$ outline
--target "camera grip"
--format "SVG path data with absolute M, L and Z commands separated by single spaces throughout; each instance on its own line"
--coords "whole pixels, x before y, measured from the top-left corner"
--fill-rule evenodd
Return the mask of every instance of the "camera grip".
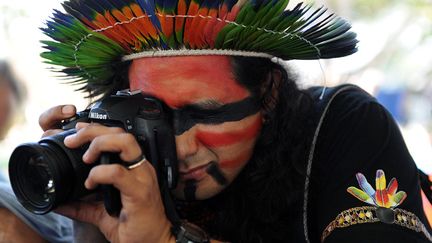
M 110 216 L 114 217 L 118 217 L 120 213 L 122 206 L 120 194 L 119 190 L 112 185 L 101 185 L 101 190 L 103 195 L 104 205 L 107 212 Z M 100 158 L 100 164 L 112 164 L 111 159 L 114 154 L 108 153 L 103 153 Z

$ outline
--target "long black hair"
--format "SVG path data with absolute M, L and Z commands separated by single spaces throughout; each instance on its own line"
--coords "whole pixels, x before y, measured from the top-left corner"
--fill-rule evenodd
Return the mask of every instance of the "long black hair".
M 232 184 L 225 191 L 214 197 L 203 202 L 200 206 L 212 211 L 214 215 L 204 227 L 214 237 L 233 242 L 285 242 L 289 239 L 293 239 L 294 232 L 301 222 L 295 222 L 295 219 L 300 219 L 307 156 L 310 142 L 312 121 L 310 116 L 312 109 L 312 98 L 303 90 L 299 89 L 292 74 L 283 67 L 267 59 L 257 58 L 232 57 L 231 61 L 236 79 L 254 95 L 260 97 L 265 121 L 260 135 L 255 146 L 252 158 Z M 276 80 L 272 76 L 275 70 L 281 73 L 281 80 Z

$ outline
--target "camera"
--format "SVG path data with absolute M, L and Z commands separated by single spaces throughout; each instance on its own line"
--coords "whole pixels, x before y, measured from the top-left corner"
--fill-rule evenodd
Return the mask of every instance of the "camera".
M 163 102 L 153 97 L 144 95 L 139 91 L 122 90 L 95 103 L 91 108 L 77 113 L 75 117 L 62 123 L 63 132 L 43 138 L 36 143 L 25 143 L 20 145 L 12 152 L 9 162 L 9 175 L 13 191 L 21 204 L 28 210 L 36 214 L 45 214 L 62 204 L 80 199 L 95 192 L 85 189 L 84 183 L 91 169 L 99 164 L 123 163 L 116 153 L 103 153 L 95 164 L 86 164 L 82 161 L 82 157 L 90 144 L 87 144 L 75 149 L 70 149 L 65 146 L 63 140 L 70 135 L 76 133 L 75 126 L 77 122 L 94 122 L 113 127 L 120 127 L 135 136 L 147 160 L 151 162 L 157 172 L 159 184 L 169 189 L 175 188 L 178 176 L 178 165 L 175 144 L 175 139 L 172 127 L 169 109 Z M 121 209 L 120 192 L 111 185 L 103 185 L 97 189 L 102 192 L 105 207 L 109 214 L 117 215 Z

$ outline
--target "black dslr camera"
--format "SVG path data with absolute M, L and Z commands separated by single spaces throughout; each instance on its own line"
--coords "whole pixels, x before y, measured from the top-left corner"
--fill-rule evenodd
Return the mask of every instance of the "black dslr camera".
M 100 157 L 98 163 L 89 165 L 82 162 L 82 156 L 89 145 L 85 145 L 77 149 L 68 149 L 63 142 L 65 137 L 76 132 L 74 128 L 77 122 L 95 122 L 108 126 L 120 127 L 133 134 L 139 143 L 148 161 L 150 161 L 156 170 L 161 187 L 171 189 L 176 187 L 178 172 L 174 133 L 173 133 L 168 110 L 165 104 L 155 98 L 142 95 L 140 91 L 132 92 L 125 90 L 96 102 L 90 109 L 78 113 L 76 117 L 62 124 L 65 131 L 52 136 L 42 138 L 39 142 L 21 144 L 13 151 L 9 163 L 9 175 L 13 191 L 22 205 L 30 211 L 36 214 L 46 214 L 56 207 L 64 203 L 79 199 L 92 193 L 84 187 L 84 182 L 88 175 L 91 168 L 99 164 L 122 163 L 117 154 L 105 153 Z M 102 185 L 101 189 L 106 210 L 112 215 L 117 215 L 121 208 L 119 191 L 110 185 Z

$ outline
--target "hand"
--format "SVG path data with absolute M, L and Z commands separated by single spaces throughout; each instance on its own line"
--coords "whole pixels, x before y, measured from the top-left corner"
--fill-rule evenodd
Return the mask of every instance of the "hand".
M 56 212 L 80 221 L 91 223 L 97 226 L 109 241 L 114 242 L 175 242 L 170 230 L 171 225 L 165 214 L 155 170 L 148 162 L 130 171 L 120 164 L 104 165 L 98 165 L 92 169 L 85 183 L 85 188 L 92 189 L 101 184 L 111 184 L 119 190 L 123 207 L 118 218 L 111 217 L 106 212 L 102 202 L 75 202 L 59 207 Z M 102 152 L 117 152 L 123 161 L 132 161 L 142 154 L 140 147 L 132 134 L 126 133 L 122 128 L 108 127 L 97 124 L 77 123 L 77 133 L 66 138 L 65 145 L 70 148 L 75 148 L 90 142 L 90 146 L 83 157 L 84 163 L 95 163 Z M 55 107 L 41 115 L 40 124 L 46 135 L 57 131 L 54 126 L 59 120 L 67 118 L 61 112 L 61 107 Z
M 52 108 L 44 112 L 39 118 L 39 124 L 42 129 L 44 133 L 42 137 L 54 135 L 55 134 L 64 131 L 60 129 L 60 125 L 61 121 L 72 117 L 76 114 L 76 107 L 72 105 L 62 105 L 60 106 L 52 107 Z

